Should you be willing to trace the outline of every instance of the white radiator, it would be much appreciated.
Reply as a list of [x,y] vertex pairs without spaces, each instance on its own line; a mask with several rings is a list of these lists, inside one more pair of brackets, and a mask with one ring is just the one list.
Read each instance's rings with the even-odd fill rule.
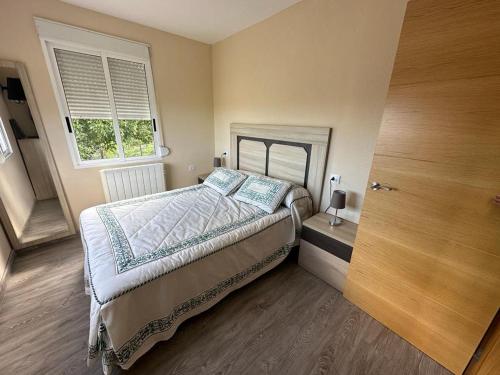
[[150,164],[137,166],[108,169],[104,169],[100,171],[103,186],[107,202],[112,202],[165,191],[166,189],[165,184],[164,167],[163,163]]

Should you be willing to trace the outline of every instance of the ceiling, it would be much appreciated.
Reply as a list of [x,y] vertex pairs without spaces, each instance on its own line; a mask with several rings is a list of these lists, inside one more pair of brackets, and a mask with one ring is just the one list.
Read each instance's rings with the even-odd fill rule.
[[212,44],[261,21],[300,1],[301,0],[104,0],[61,0],[67,3],[99,12],[179,35],[206,43]]

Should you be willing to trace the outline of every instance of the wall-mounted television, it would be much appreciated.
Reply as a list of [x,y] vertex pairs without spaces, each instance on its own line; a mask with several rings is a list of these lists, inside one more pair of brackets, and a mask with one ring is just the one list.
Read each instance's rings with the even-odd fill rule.
[[7,81],[7,94],[8,100],[19,101],[25,101],[26,99],[24,91],[21,82],[19,78],[9,78],[8,76]]

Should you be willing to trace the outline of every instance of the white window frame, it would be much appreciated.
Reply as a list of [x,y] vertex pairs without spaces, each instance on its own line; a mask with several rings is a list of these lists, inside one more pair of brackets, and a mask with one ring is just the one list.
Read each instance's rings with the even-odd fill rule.
[[2,118],[0,116],[0,136],[3,140],[6,145],[7,149],[5,150],[1,150],[0,148],[0,164],[4,163],[13,153],[12,147]]
[[[162,158],[162,142],[161,123],[157,110],[155,92],[148,45],[123,39],[38,18],[34,18],[39,35],[58,105],[61,119],[74,167],[79,168],[89,168],[93,167],[135,163],[147,161],[157,161]],[[67,126],[66,118],[71,118],[56,60],[54,49],[59,49],[100,56],[102,60],[110,104],[111,112],[113,116],[113,125],[119,154],[117,158],[93,160],[81,160],[74,131]],[[108,58],[114,58],[144,64],[145,68],[151,118],[154,125],[153,138],[155,154],[150,156],[124,157],[119,125],[108,66]]]

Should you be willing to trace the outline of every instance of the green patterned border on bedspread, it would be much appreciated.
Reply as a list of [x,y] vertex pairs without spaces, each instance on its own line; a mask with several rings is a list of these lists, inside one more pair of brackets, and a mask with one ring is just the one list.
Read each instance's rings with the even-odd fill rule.
[[216,298],[221,294],[237,285],[247,278],[258,272],[279,259],[287,256],[292,248],[292,244],[287,244],[277,250],[259,262],[225,280],[221,281],[214,287],[203,292],[199,295],[188,300],[181,304],[177,305],[167,317],[151,321],[142,328],[128,341],[118,350],[106,349],[97,345],[89,346],[88,355],[90,359],[96,358],[100,351],[103,351],[103,360],[106,365],[124,365],[131,357],[144,343],[147,339],[156,334],[169,330],[180,317],[194,309],[198,308]]
[[208,188],[200,184],[188,189],[184,189],[180,191],[167,192],[153,195],[128,201],[118,202],[100,206],[99,205],[96,209],[107,231],[115,257],[116,267],[117,273],[121,273],[155,260],[169,256],[180,251],[212,239],[257,220],[267,215],[265,211],[261,210],[249,216],[242,218],[235,222],[220,226],[209,231],[176,243],[169,245],[164,245],[149,253],[134,257],[130,244],[125,233],[118,220],[112,212],[111,208],[145,201],[170,197],[182,194],[188,191],[193,191]]

